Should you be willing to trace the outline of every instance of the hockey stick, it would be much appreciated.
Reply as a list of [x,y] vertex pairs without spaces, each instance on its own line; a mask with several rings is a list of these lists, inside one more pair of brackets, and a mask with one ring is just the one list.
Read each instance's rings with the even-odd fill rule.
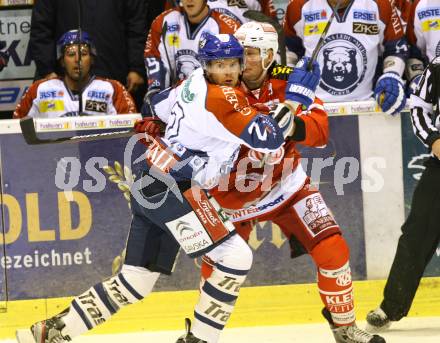
[[265,22],[271,24],[275,29],[277,31],[281,62],[281,64],[286,65],[286,48],[284,31],[282,27],[278,21],[262,13],[255,10],[248,10],[243,13],[243,17],[259,22]]
[[82,55],[81,51],[82,31],[82,20],[81,16],[82,12],[82,4],[81,0],[77,0],[78,8],[78,29],[79,35],[77,44],[78,56],[78,68],[79,72],[78,89],[78,114],[79,116],[86,115],[82,113],[83,107],[83,102],[82,95],[83,91],[82,78]]
[[335,7],[332,9],[332,13],[328,21],[327,22],[325,27],[316,46],[312,53],[312,55],[307,66],[307,70],[312,70],[312,67],[313,63],[317,58],[319,52],[323,45],[325,40],[327,37],[327,33],[335,16],[335,13],[338,11],[341,4],[343,0],[338,0]]
[[174,69],[171,64],[171,62],[168,51],[166,41],[166,33],[168,29],[168,25],[166,21],[165,21],[163,25],[161,34],[163,45],[164,43],[164,48],[167,61],[170,71],[171,86],[174,86],[176,80],[175,77],[175,73]]
[[20,120],[20,125],[23,136],[25,140],[28,145],[54,144],[55,143],[76,143],[81,142],[94,141],[104,139],[109,139],[129,137],[136,133],[132,129],[128,130],[112,132],[107,132],[94,134],[73,136],[69,137],[64,137],[49,139],[42,139],[38,137],[35,129],[33,117],[26,117]]

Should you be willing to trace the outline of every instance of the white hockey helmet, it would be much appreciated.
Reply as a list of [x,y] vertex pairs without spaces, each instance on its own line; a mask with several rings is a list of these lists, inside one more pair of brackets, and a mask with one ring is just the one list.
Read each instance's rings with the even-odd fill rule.
[[[276,56],[278,49],[278,35],[275,29],[271,24],[263,22],[250,21],[242,25],[234,34],[235,36],[243,47],[251,47],[260,49],[260,54],[262,61],[263,68],[267,69],[272,63]],[[269,48],[273,50],[273,59],[266,68],[265,68],[263,60],[268,56],[268,52]]]

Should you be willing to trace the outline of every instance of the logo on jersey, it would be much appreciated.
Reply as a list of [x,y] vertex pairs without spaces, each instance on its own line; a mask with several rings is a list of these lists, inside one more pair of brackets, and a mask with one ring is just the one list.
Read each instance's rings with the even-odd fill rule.
[[106,91],[94,90],[89,90],[87,93],[87,97],[92,99],[99,100],[105,100],[109,99],[111,95],[107,92]]
[[320,10],[316,11],[312,11],[306,12],[303,13],[305,21],[306,22],[312,22],[322,20],[326,20],[327,18],[327,14],[326,10]]
[[46,101],[41,101],[39,104],[39,112],[42,113],[51,112],[55,112],[64,111],[64,102],[61,100],[44,100]]
[[427,9],[423,9],[417,12],[417,15],[420,21],[421,19],[433,17],[440,16],[440,8],[425,8]]
[[40,92],[39,97],[41,99],[48,99],[61,98],[64,96],[64,92],[61,90],[47,90],[49,91],[44,91]]
[[322,79],[319,86],[324,90],[333,95],[343,95],[351,93],[362,81],[365,75],[367,66],[367,53],[365,47],[355,38],[347,34],[339,33],[328,36],[325,41],[323,46],[320,51],[318,58],[318,62],[322,67]]
[[242,23],[242,20],[230,11],[224,8],[213,8],[212,11],[214,11],[232,18],[236,21],[240,23]]
[[[176,60],[176,69],[177,77],[181,80],[188,78],[191,73],[201,65],[196,58],[197,55],[195,51],[188,49],[184,49],[176,52],[175,58]],[[200,44],[204,44],[201,41]]]
[[195,94],[191,92],[189,88],[192,81],[192,75],[185,83],[183,87],[182,94],[182,99],[185,103],[189,103],[193,101],[195,96]]
[[357,20],[370,21],[376,21],[377,19],[376,13],[371,11],[359,10],[354,10],[353,13],[353,19]]
[[228,7],[229,6],[233,6],[244,9],[247,9],[248,7],[246,3],[246,1],[242,0],[227,0]]
[[318,35],[322,34],[325,28],[326,24],[326,22],[320,22],[318,23],[308,24],[304,26],[304,35],[307,36],[314,35]]
[[434,31],[440,30],[440,19],[436,19],[432,20],[426,20],[422,22],[422,30],[423,32]]
[[105,102],[96,101],[92,100],[86,100],[85,106],[85,110],[88,111],[103,113],[106,113],[108,104]]
[[333,217],[329,211],[321,195],[317,193],[308,196],[297,203],[293,206],[297,213],[301,215],[301,219],[313,237],[317,235],[321,232],[325,230],[336,226],[336,223]]
[[284,157],[285,151],[283,146],[282,145],[279,149],[274,152],[268,153],[267,154],[253,150],[249,150],[248,154],[248,158],[252,161],[257,162],[259,162],[261,167],[265,164],[271,165],[275,165],[280,163]]
[[168,41],[168,45],[170,45],[172,47],[178,48],[180,45],[180,39],[177,33],[175,33],[171,35],[168,35],[167,39]]
[[170,23],[172,24],[168,23],[167,26],[167,32],[170,32],[171,33],[180,31],[180,26],[177,22],[175,23]]
[[379,34],[379,26],[376,24],[368,24],[360,22],[353,22],[353,33],[364,34],[371,35],[375,35]]

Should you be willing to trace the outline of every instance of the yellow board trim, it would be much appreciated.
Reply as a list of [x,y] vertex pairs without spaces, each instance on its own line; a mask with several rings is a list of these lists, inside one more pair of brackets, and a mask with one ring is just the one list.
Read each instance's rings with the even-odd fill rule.
[[[324,321],[320,314],[322,306],[316,284],[268,286],[243,288],[228,327],[262,326],[315,323]],[[144,331],[183,330],[183,318],[191,316],[193,312],[193,307],[198,298],[198,291],[154,292],[146,299],[125,309],[118,313],[109,321],[92,331],[93,334],[105,334]],[[14,336],[16,329],[28,327],[35,322],[60,312],[68,306],[71,298],[53,298],[32,300],[12,301],[7,304],[7,311],[0,314],[0,339],[10,338]],[[409,316],[440,316],[440,277],[423,279],[420,286]],[[358,281],[354,283],[356,312],[359,319],[364,320],[367,312],[377,307],[381,299],[385,280],[378,281]]]

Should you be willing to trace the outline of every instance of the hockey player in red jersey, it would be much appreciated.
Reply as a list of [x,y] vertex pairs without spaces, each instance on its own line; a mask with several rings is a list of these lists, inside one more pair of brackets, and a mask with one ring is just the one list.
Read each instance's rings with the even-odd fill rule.
[[[349,249],[340,229],[319,192],[312,186],[300,163],[300,155],[296,148],[297,143],[314,147],[326,145],[328,137],[328,118],[321,101],[314,96],[313,78],[304,66],[298,65],[292,74],[292,68],[274,64],[274,53],[278,47],[276,30],[268,24],[252,22],[242,25],[235,35],[245,48],[245,67],[240,88],[246,93],[249,103],[276,116],[278,103],[302,104],[296,109],[294,133],[276,153],[262,154],[246,147],[242,147],[236,164],[237,169],[232,172],[227,183],[221,184],[210,192],[230,216],[243,238],[247,241],[252,225],[239,225],[250,220],[271,221],[278,224],[285,236],[296,248],[301,247],[311,256],[317,267],[319,293],[324,304],[323,315],[329,322],[337,343],[384,343],[384,339],[377,335],[372,335],[358,328],[355,323],[353,291],[349,261]],[[205,280],[210,275],[212,263],[205,256],[202,267],[202,275]],[[253,176],[248,181],[254,183],[252,191],[245,191],[243,186],[247,176]],[[206,296],[203,280],[201,286],[201,297]],[[319,79],[314,81],[316,86]]]

